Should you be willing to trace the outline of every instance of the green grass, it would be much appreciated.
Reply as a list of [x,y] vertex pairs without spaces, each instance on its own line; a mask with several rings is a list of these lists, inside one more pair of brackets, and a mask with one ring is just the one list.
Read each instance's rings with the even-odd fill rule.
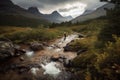
[[0,14],[0,25],[3,26],[17,26],[26,27],[24,26],[31,27],[37,27],[41,25],[42,25],[46,26],[50,24],[47,20],[41,19],[28,18],[23,16],[17,15],[5,15],[1,14],[3,15]]
[[11,40],[16,43],[26,43],[34,41],[44,42],[48,42],[55,39],[62,37],[64,32],[70,33],[73,32],[69,29],[60,29],[62,30],[58,29],[54,29],[42,28],[31,28],[25,27],[27,28],[23,27],[25,28],[17,27],[0,27],[1,31],[0,30],[1,35],[0,33],[0,38],[7,38]]

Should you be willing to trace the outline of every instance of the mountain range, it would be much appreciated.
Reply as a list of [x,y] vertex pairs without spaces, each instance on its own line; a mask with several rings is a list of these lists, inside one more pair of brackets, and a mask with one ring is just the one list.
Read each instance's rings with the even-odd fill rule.
[[48,24],[52,22],[57,23],[65,22],[66,21],[70,21],[70,19],[72,23],[81,22],[93,19],[98,18],[102,16],[105,16],[106,15],[106,11],[105,8],[110,9],[110,8],[114,8],[115,6],[114,4],[110,3],[108,3],[99,8],[98,8],[95,10],[86,10],[83,14],[79,16],[74,19],[70,16],[64,17],[61,15],[60,14],[58,11],[54,11],[50,14],[43,14],[39,11],[37,7],[30,7],[27,9],[21,8],[20,6],[16,5],[10,0],[1,0],[0,3],[0,25],[6,25],[6,26],[10,25],[15,26],[13,25],[18,26],[35,26],[44,25]]
[[81,15],[72,20],[72,23],[81,22],[82,22],[93,19],[98,18],[104,16],[106,16],[107,12],[106,14],[106,9],[110,9],[115,7],[115,5],[111,3],[108,3],[102,6],[102,7],[95,9],[97,10],[90,11],[92,10],[87,10]]
[[43,14],[40,12],[39,11],[37,8],[38,7],[31,7],[27,9],[29,10],[28,11],[32,13],[40,16],[45,19],[49,20],[50,22],[54,22],[58,23],[72,20],[73,18],[70,16],[64,17],[59,14],[59,12],[55,11],[50,14]]
[[68,21],[72,19],[72,17],[64,17],[60,15],[57,11],[55,11],[51,14],[44,14],[40,13],[38,9],[36,8],[38,7],[31,7],[27,9],[29,10],[21,8],[20,6],[16,5],[10,0],[1,0],[0,3],[0,25],[10,25],[15,26],[13,25],[17,26],[15,25],[20,26],[24,26],[22,25],[26,26],[30,26],[32,25],[37,26],[41,24],[49,24],[51,22],[59,23],[64,21]]

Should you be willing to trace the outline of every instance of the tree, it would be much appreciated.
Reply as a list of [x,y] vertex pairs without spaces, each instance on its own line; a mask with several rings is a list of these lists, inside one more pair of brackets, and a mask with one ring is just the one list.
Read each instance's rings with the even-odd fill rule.
[[110,2],[116,4],[120,4],[120,0],[102,0],[100,1]]
[[120,6],[119,2],[120,2],[119,0],[110,0],[112,1],[108,0],[102,0],[100,1],[105,1],[110,2],[115,4],[115,8],[113,9],[111,9],[107,10],[107,15],[108,23],[101,31],[98,37],[98,39],[102,41],[103,43],[103,44],[109,41],[113,42],[114,41],[115,41],[112,35],[118,35],[116,36],[120,37],[120,25],[119,27],[120,23]]

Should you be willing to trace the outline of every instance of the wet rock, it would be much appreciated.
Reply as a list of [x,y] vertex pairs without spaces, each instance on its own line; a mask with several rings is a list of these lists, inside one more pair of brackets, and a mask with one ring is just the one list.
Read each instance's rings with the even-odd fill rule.
[[77,53],[77,55],[83,54],[82,53],[87,51],[87,49],[81,49],[83,50],[79,50]]
[[63,47],[65,52],[70,51],[75,51],[71,48],[73,47],[68,43],[65,47]]
[[20,55],[25,53],[25,51],[18,48],[18,46],[15,46],[12,42],[4,41],[0,41],[0,59],[3,60],[9,58],[11,58],[15,56],[20,56]]
[[24,61],[24,58],[22,57],[20,57],[20,61]]
[[63,63],[64,63],[64,62],[66,58],[63,56],[59,55],[56,55],[52,56],[50,60],[57,62],[56,61]]
[[80,38],[84,38],[86,36],[84,35],[79,33],[78,36]]
[[65,67],[71,67],[72,65],[72,61],[67,59],[63,61],[65,62],[63,63]]
[[37,64],[29,64],[28,67],[30,68],[34,68],[32,67],[37,68],[41,68],[41,65]]
[[14,48],[14,52],[16,56],[19,56],[27,52],[25,51],[27,50],[21,49],[20,49]]
[[60,57],[59,55],[55,55],[51,57],[51,60],[54,61],[58,61]]
[[4,59],[15,55],[14,50],[13,44],[11,42],[1,41],[0,42],[0,59]]
[[44,48],[43,44],[36,42],[30,44],[30,49],[34,51],[43,50]]
[[43,42],[42,44],[43,46],[47,46],[48,47],[49,46],[47,42]]

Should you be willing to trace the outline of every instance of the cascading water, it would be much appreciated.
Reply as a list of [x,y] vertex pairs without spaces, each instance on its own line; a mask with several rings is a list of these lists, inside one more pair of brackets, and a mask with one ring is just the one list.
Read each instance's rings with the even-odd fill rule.
[[32,51],[27,51],[26,54],[27,57],[32,57],[34,54],[34,52]]
[[55,77],[61,72],[59,68],[56,67],[60,65],[54,62],[50,62],[50,63],[45,64],[47,65],[41,64],[41,65],[44,70],[45,70],[44,74],[48,74],[54,76]]
[[[60,63],[62,62],[59,62],[51,61],[51,59],[46,57],[46,58],[42,56],[41,57],[39,65],[41,65],[41,67],[44,71],[43,72],[44,75],[49,75],[54,77],[55,78],[59,78],[59,80],[69,80],[70,74],[70,73],[65,71],[65,67],[63,65],[64,62]],[[72,53],[71,54],[67,53],[65,53],[63,47],[64,47],[73,40],[79,37],[77,36],[79,35],[69,35],[69,37],[68,35],[64,41],[64,38],[62,38],[58,40],[53,44],[48,47],[46,47],[46,50],[45,48],[44,53],[47,54],[43,56],[48,56],[50,57],[56,55],[60,56],[58,57],[62,56],[66,58],[66,61],[68,61],[73,58],[76,57],[76,54]],[[31,70],[31,74],[32,73],[35,75],[38,73],[36,72],[40,70],[37,68],[32,68]],[[25,54],[29,57],[33,56],[34,52],[33,51],[29,51]],[[73,56],[72,58],[70,57]]]

